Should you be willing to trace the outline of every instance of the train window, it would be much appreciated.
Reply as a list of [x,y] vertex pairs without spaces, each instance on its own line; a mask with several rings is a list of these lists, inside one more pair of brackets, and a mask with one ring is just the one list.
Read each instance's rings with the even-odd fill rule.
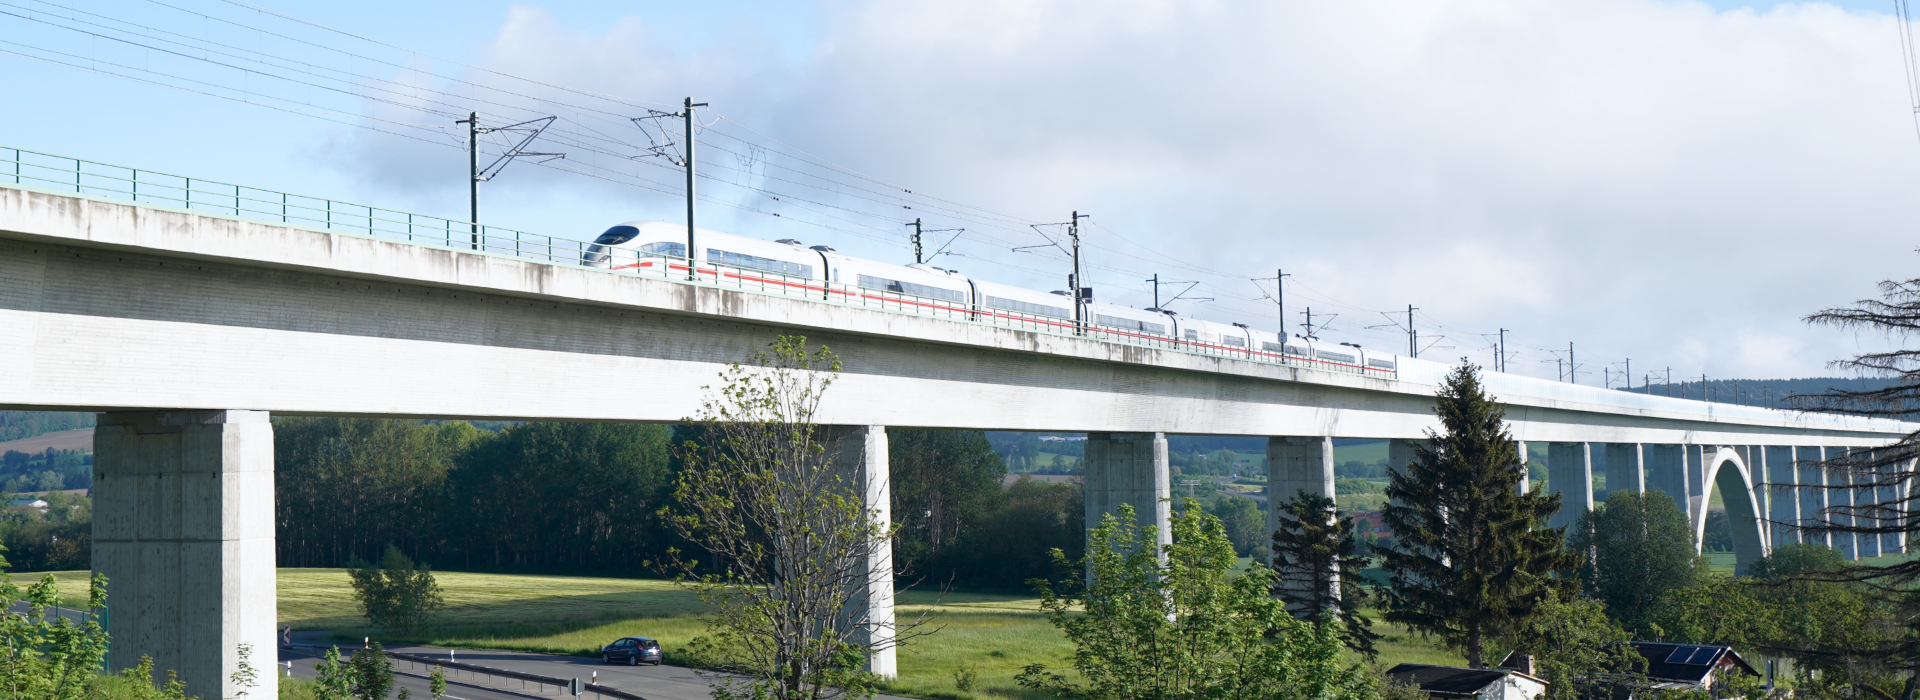
[[1283,346],[1277,343],[1263,341],[1261,347],[1264,352],[1284,352]]
[[967,299],[965,293],[942,288],[863,275],[858,275],[858,286],[865,288],[964,303]]
[[709,262],[787,275],[812,278],[813,271],[810,265],[708,248],[707,257]]
[[637,249],[641,254],[650,255],[660,255],[674,257],[686,257],[686,247],[684,243],[670,242],[653,242],[641,246]]
[[1073,316],[1069,310],[1062,308],[992,296],[983,296],[983,304],[991,308],[1039,316],[1067,319]]
[[1161,335],[1166,335],[1166,327],[1162,324],[1141,321],[1132,319],[1096,314],[1095,319],[1097,325],[1139,331]]
[[1187,329],[1184,334],[1185,339],[1195,341],[1199,340],[1199,334],[1197,330],[1191,329]]
[[1396,370],[1396,363],[1388,360],[1372,359],[1367,362],[1370,367],[1387,370]]
[[616,245],[628,242],[639,235],[639,230],[632,226],[621,225],[612,227],[598,237],[593,242],[600,245]]
[[1351,364],[1356,362],[1357,358],[1352,355],[1327,351],[1323,350],[1315,351],[1315,356],[1321,360]]
[[1244,338],[1228,335],[1222,337],[1222,342],[1227,345],[1238,347],[1246,347],[1246,342]]
[[1294,346],[1290,345],[1285,347],[1284,352],[1287,354],[1304,357],[1310,356],[1308,349],[1302,346]]

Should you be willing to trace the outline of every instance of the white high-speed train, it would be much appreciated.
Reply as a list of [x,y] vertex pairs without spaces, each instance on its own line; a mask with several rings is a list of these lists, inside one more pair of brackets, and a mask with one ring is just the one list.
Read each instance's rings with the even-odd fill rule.
[[[843,255],[826,246],[807,246],[796,240],[769,241],[699,228],[694,258],[699,278],[726,284],[780,288],[783,293],[863,305],[896,308],[914,313],[1074,333],[1073,301],[1067,291],[1041,292],[967,277],[957,272],[923,264],[898,265]],[[1396,355],[1298,338],[1283,341],[1276,333],[1252,329],[1244,324],[1226,324],[1182,317],[1170,311],[1131,308],[1091,300],[1086,306],[1087,333],[1096,337],[1275,362],[1283,361],[1370,376],[1395,377],[1400,361]],[[686,225],[672,222],[634,221],[613,226],[594,240],[582,257],[582,265],[663,275],[687,274]]]

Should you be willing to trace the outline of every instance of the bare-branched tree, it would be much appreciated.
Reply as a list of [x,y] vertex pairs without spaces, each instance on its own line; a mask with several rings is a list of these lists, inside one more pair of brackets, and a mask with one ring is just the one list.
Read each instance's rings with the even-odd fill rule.
[[[1801,486],[1825,493],[1827,504],[1816,517],[1774,524],[1795,529],[1805,541],[1826,543],[1842,537],[1876,545],[1874,551],[1907,545],[1920,535],[1920,489],[1916,489],[1916,459],[1920,459],[1920,431],[1887,445],[1869,449],[1827,450],[1823,460],[1803,460],[1797,466],[1824,474],[1823,484]],[[1811,324],[1884,335],[1893,347],[1831,362],[1828,366],[1862,375],[1893,379],[1890,384],[1877,388],[1835,388],[1823,393],[1787,397],[1793,408],[1816,413],[1845,414],[1911,420],[1920,412],[1920,349],[1905,344],[1920,333],[1920,279],[1881,282],[1879,299],[1862,299],[1850,307],[1824,309],[1805,318]],[[1875,566],[1848,566],[1801,574],[1794,578],[1835,580],[1865,585],[1877,592],[1878,604],[1892,611],[1882,622],[1907,628],[1901,633],[1866,635],[1846,645],[1802,644],[1783,650],[1808,659],[1849,662],[1865,658],[1909,674],[1903,698],[1914,699],[1920,666],[1920,558]]]
[[[1880,283],[1881,298],[1860,300],[1850,307],[1826,309],[1805,317],[1809,323],[1856,331],[1879,332],[1895,342],[1895,347],[1828,363],[1830,367],[1870,376],[1892,378],[1893,383],[1879,388],[1833,389],[1823,393],[1790,396],[1789,405],[1808,412],[1859,415],[1910,420],[1920,412],[1920,348],[1904,347],[1899,342],[1913,338],[1920,329],[1920,279]],[[1915,508],[1920,489],[1915,489],[1915,460],[1920,458],[1920,431],[1887,445],[1867,450],[1828,451],[1825,460],[1803,461],[1825,473],[1824,485],[1810,485],[1829,493],[1828,506],[1814,519],[1781,523],[1811,538],[1875,538],[1901,545],[1920,532],[1920,509]],[[1877,579],[1909,584],[1920,580],[1920,558],[1864,571]]]
[[708,398],[694,424],[700,437],[675,448],[683,463],[674,504],[661,511],[679,534],[714,557],[704,565],[675,552],[665,566],[708,605],[707,632],[688,647],[695,663],[707,670],[717,700],[828,700],[845,696],[871,697],[878,679],[866,671],[868,659],[915,635],[921,621],[899,626],[890,616],[871,616],[867,595],[891,595],[891,578],[889,548],[894,531],[881,511],[867,505],[866,482],[882,475],[862,475],[867,441],[849,439],[814,421],[823,396],[836,377],[841,363],[826,347],[810,352],[804,338],[782,336],[747,362],[728,366],[717,393]]

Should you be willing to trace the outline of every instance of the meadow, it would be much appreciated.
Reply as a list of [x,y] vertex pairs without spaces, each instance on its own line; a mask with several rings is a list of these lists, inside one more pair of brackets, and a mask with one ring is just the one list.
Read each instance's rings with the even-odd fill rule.
[[[278,621],[297,630],[327,630],[343,642],[368,636],[386,641],[474,649],[503,649],[592,656],[606,643],[625,635],[658,638],[670,655],[703,631],[697,617],[704,604],[665,580],[435,572],[448,604],[433,631],[422,637],[402,637],[367,628],[355,605],[345,569],[280,569],[278,573]],[[908,590],[898,596],[895,613],[902,627],[922,619],[921,635],[898,650],[900,677],[887,688],[888,693],[940,700],[968,700],[988,697],[1039,698],[1016,685],[1013,678],[1025,665],[1037,662],[1064,669],[1069,666],[1073,647],[1046,619],[1032,595]],[[1460,664],[1462,658],[1398,627],[1377,623],[1375,629],[1386,637],[1380,647],[1382,662]],[[57,572],[62,596],[79,603],[86,593],[86,572]],[[957,690],[955,673],[970,668],[977,676],[971,693]],[[15,574],[19,585],[37,580],[41,574]]]

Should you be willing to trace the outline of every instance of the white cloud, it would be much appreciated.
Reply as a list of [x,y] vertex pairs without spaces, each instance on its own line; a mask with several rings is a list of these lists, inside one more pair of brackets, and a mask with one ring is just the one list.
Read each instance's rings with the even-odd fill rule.
[[[1356,308],[1388,310],[1414,303],[1453,329],[1458,347],[1482,343],[1460,334],[1515,327],[1510,343],[1555,348],[1575,340],[1590,371],[1631,355],[1636,369],[1673,364],[1676,375],[1801,376],[1822,373],[1825,360],[1857,350],[1853,339],[1798,323],[1806,312],[1871,294],[1873,282],[1913,269],[1920,159],[1891,18],[1815,4],[1719,12],[1697,2],[1508,0],[1336,3],[986,0],[960,3],[879,1],[826,6],[814,54],[795,64],[749,25],[699,47],[675,46],[642,16],[594,32],[561,27],[537,8],[514,9],[484,53],[489,66],[555,82],[659,101],[695,93],[740,122],[863,172],[945,197],[1050,221],[1091,210],[1106,229],[1235,278],[1266,276],[1282,265],[1300,276],[1294,304],[1334,309],[1315,289]],[[1133,287],[1149,273],[1188,274],[1095,249],[1090,259],[1128,272],[1095,274],[1095,285]],[[1272,326],[1270,305],[1224,299],[1206,315]],[[969,273],[1047,285],[975,259],[964,262]],[[1146,255],[1094,228],[1090,243]],[[1381,321],[1348,307],[1349,329]],[[1213,280],[1237,294],[1253,295],[1251,283]],[[747,234],[762,222],[718,215]],[[1032,267],[1044,261],[1003,253],[999,258]]]

